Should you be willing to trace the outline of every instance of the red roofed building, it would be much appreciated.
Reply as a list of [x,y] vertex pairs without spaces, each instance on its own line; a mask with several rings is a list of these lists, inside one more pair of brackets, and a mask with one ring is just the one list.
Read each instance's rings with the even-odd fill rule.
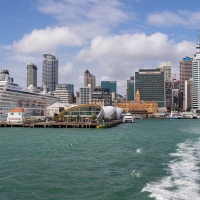
[[23,108],[15,108],[11,110],[8,112],[7,122],[22,122],[25,118],[25,112]]

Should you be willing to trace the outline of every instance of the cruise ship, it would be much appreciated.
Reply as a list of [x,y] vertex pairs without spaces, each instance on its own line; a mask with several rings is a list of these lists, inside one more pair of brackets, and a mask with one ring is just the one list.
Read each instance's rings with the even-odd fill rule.
[[7,70],[3,70],[0,74],[0,120],[4,120],[6,119],[8,115],[8,111],[16,107],[20,107],[24,108],[27,117],[35,116],[36,115],[40,116],[44,116],[45,112],[44,111],[47,106],[51,105],[60,100],[58,96],[51,95],[49,91],[47,94],[47,89],[44,85],[42,92],[38,90],[31,85],[26,89],[22,89],[19,85],[19,84],[14,83],[13,78],[9,75],[9,71]]

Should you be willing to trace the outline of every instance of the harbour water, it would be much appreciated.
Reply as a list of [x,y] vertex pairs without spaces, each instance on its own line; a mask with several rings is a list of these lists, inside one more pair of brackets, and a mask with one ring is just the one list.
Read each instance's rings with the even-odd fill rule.
[[1,149],[0,156],[0,199],[18,199],[22,200],[33,199],[56,199],[113,200],[119,200],[123,199],[140,200],[152,199],[165,200],[196,200],[200,199],[200,119],[188,120],[148,119],[143,119],[131,124],[122,124],[110,129],[93,129],[87,128],[83,129],[73,128],[48,129],[42,128],[0,128],[0,145]]

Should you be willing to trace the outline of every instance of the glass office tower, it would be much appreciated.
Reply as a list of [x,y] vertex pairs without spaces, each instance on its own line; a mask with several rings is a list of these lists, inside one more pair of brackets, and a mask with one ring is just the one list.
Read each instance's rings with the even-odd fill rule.
[[56,87],[56,84],[58,84],[58,59],[54,56],[49,54],[45,54],[43,55],[45,59],[43,61],[43,69],[42,78],[43,84],[45,84],[49,90],[50,91],[55,91]]
[[105,88],[110,89],[110,92],[115,92],[116,95],[117,93],[117,81],[101,81],[101,88]]
[[159,104],[158,105],[159,108],[166,107],[165,96],[165,79],[164,72],[159,69],[140,69],[139,72],[135,72],[135,90],[139,90],[140,94],[140,99],[143,100],[155,101]]

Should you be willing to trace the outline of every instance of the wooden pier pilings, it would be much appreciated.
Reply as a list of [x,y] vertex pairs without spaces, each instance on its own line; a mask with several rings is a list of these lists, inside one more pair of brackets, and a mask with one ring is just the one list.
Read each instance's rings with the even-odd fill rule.
[[122,120],[112,120],[114,121],[104,122],[93,123],[85,122],[47,122],[49,123],[41,122],[32,122],[18,123],[2,122],[0,123],[0,127],[4,128],[9,127],[15,127],[32,128],[110,128],[118,125],[122,123]]

